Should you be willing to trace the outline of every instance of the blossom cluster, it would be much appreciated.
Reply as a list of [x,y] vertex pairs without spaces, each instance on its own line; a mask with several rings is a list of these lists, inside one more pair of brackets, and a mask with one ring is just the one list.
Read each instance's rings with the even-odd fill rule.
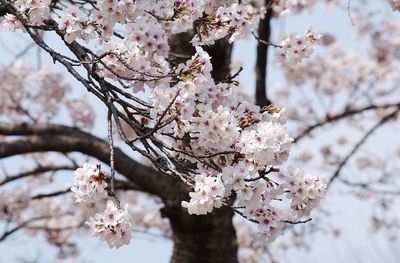
[[250,160],[261,166],[276,165],[282,164],[288,157],[291,145],[292,139],[289,138],[282,126],[278,123],[274,122],[260,122],[255,128],[257,129],[247,130],[242,132],[239,144],[241,148],[241,153],[245,154]]
[[94,164],[84,163],[82,167],[77,169],[74,173],[74,179],[78,186],[70,188],[73,193],[74,191],[75,197],[77,202],[84,202],[88,203],[101,200],[108,197],[107,189],[106,189],[108,185],[106,179],[107,181],[107,176],[101,171],[99,166]]
[[314,49],[315,45],[319,43],[321,39],[321,35],[320,35],[311,28],[308,28],[302,37],[296,34],[290,34],[292,35],[282,37],[281,44],[280,42],[281,49],[276,55],[278,63],[286,67],[294,67],[301,63],[304,59],[310,57]]
[[289,175],[287,181],[288,192],[287,194],[290,199],[292,199],[291,208],[294,210],[298,211],[299,215],[303,216],[308,216],[313,208],[318,204],[321,197],[325,191],[326,185],[320,178],[309,175],[303,170],[299,168],[289,171]]
[[[87,223],[92,230],[94,235],[99,237],[101,240],[106,241],[110,248],[118,248],[129,243],[131,238],[131,221],[130,216],[127,211],[128,207],[122,209],[109,199],[104,212],[96,213],[93,218],[92,216]],[[89,204],[89,205],[107,201],[108,193],[107,175],[102,172],[99,165],[84,163],[82,167],[77,169],[74,173],[77,186],[71,189],[74,194],[77,203]]]
[[[175,136],[184,136],[191,133],[194,137],[189,144],[193,155],[205,155],[214,152],[221,152],[234,150],[241,154],[237,156],[225,155],[215,158],[217,163],[224,167],[221,172],[214,172],[210,168],[199,165],[200,176],[195,176],[195,184],[189,202],[183,200],[182,204],[192,214],[205,214],[220,206],[231,196],[233,190],[237,195],[237,206],[244,208],[243,214],[246,218],[259,222],[259,229],[269,240],[273,240],[279,233],[287,221],[294,221],[306,215],[303,210],[299,212],[299,207],[292,206],[284,210],[275,205],[273,201],[286,196],[294,203],[298,202],[290,196],[285,194],[288,190],[286,179],[279,183],[269,180],[269,173],[275,166],[279,166],[286,160],[289,153],[292,140],[287,134],[282,125],[286,120],[285,111],[273,108],[261,109],[240,99],[234,86],[226,84],[214,85],[209,76],[212,69],[208,55],[201,49],[197,47],[197,54],[182,67],[182,72],[196,71],[196,77],[185,79],[176,85],[179,89],[172,90],[167,100],[160,101],[164,98],[159,91],[153,97],[153,115],[155,120],[165,110],[179,90],[174,106],[175,110],[171,115],[180,120],[164,127],[166,132],[170,128],[175,129]],[[317,204],[322,197],[323,190],[319,188],[317,196],[305,197],[304,209],[310,211],[314,207],[314,203],[307,201],[314,200]],[[189,151],[183,143],[176,141],[174,146]],[[192,159],[188,156],[180,155],[181,158]]]
[[168,45],[168,38],[161,26],[154,17],[148,16],[139,18],[134,23],[127,26],[125,32],[126,38],[109,42],[103,46],[102,50],[98,52],[99,54],[110,53],[104,59],[105,65],[103,68],[103,74],[107,77],[114,79],[119,79],[127,81],[127,85],[131,86],[134,92],[142,91],[145,82],[151,88],[154,84],[154,80],[162,77],[168,74],[169,70],[169,65],[166,59],[169,50]]
[[27,16],[28,15],[30,20],[34,25],[38,25],[42,24],[45,19],[49,18],[50,14],[50,8],[51,0],[17,0],[16,2],[15,0],[15,5],[21,13],[22,12],[27,12]]
[[[287,223],[296,222],[301,219],[310,215],[311,211],[320,201],[324,194],[326,185],[321,178],[307,174],[301,169],[290,171],[288,176],[282,176],[281,181],[278,182],[269,178],[268,172],[262,176],[259,171],[255,170],[251,162],[241,162],[232,166],[227,166],[221,173],[214,177],[203,174],[195,178],[196,184],[193,192],[189,193],[191,198],[189,202],[183,201],[182,206],[188,209],[188,213],[198,215],[210,213],[213,209],[221,206],[226,199],[227,201],[233,191],[236,195],[236,200],[237,212],[250,221],[259,223],[257,227],[259,231],[267,240],[272,241],[278,236]],[[277,201],[286,197],[290,202],[290,206],[286,207],[281,205],[277,205]]]
[[[78,39],[86,41],[97,38],[101,41],[109,41],[114,33],[118,24],[130,26],[136,24],[139,18],[148,22],[151,17],[160,26],[165,33],[175,34],[195,29],[196,34],[192,41],[194,45],[211,45],[217,40],[229,35],[231,42],[244,37],[256,30],[260,19],[264,16],[265,8],[261,5],[253,5],[249,3],[238,4],[233,1],[200,1],[196,0],[186,1],[177,0],[173,1],[137,1],[127,0],[123,1],[109,0],[107,1],[96,1],[94,10],[86,11],[74,6],[63,9],[58,21],[59,29],[63,31],[65,40],[69,43]],[[42,24],[44,20],[50,17],[49,0],[32,0],[30,1],[16,1],[17,8],[22,12],[27,11],[30,19],[35,24]],[[16,18],[8,14],[2,23],[13,29],[19,28]],[[151,28],[151,24],[145,27]]]
[[[208,55],[202,48],[196,47],[197,53],[184,64],[179,65],[176,70],[180,80],[176,85],[169,89],[159,86],[155,87],[151,96],[153,109],[149,112],[152,119],[147,123],[151,127],[155,126],[161,116],[165,117],[165,124],[156,134],[162,141],[171,141],[171,148],[181,149],[181,152],[174,153],[177,157],[197,164],[197,174],[194,178],[193,190],[189,195],[191,200],[182,202],[182,206],[188,209],[189,214],[206,214],[226,203],[235,191],[237,206],[243,209],[242,215],[252,221],[259,222],[259,229],[269,240],[273,240],[284,226],[285,222],[298,220],[307,215],[304,210],[311,211],[314,206],[313,199],[317,204],[322,197],[322,191],[314,190],[319,194],[303,201],[304,211],[297,206],[288,207],[284,210],[275,204],[275,200],[287,198],[292,203],[298,203],[298,195],[290,196],[283,193],[290,191],[286,185],[286,178],[279,182],[272,180],[272,173],[278,171],[278,167],[284,163],[288,157],[292,141],[283,126],[286,120],[285,110],[272,107],[261,108],[248,102],[238,93],[237,88],[234,84],[222,83],[216,84],[211,76],[212,66]],[[210,158],[216,165],[192,157],[208,155],[214,155]],[[172,133],[179,138],[186,138],[186,140],[171,140],[161,133]]]
[[87,16],[81,11],[77,8],[73,7],[73,8],[66,10],[65,11],[59,22],[59,29],[65,31],[64,38],[67,43],[72,43],[77,37],[86,41],[95,37],[95,25],[89,23]]
[[216,13],[210,16],[204,21],[199,21],[195,27],[196,31],[196,34],[191,42],[195,45],[211,45],[215,43],[215,41],[229,35],[229,41],[232,42],[244,37],[255,31],[257,29],[259,21],[263,15],[263,9],[259,9],[255,8],[251,5],[244,5],[234,4],[227,7],[221,7],[217,9]]
[[99,237],[101,240],[106,241],[110,248],[118,248],[124,245],[128,245],[130,243],[131,237],[132,226],[130,221],[130,217],[128,213],[127,208],[123,209],[118,208],[110,199],[107,203],[107,206],[103,213],[99,213],[94,216],[90,218],[88,224],[93,231],[94,235]]
[[19,21],[17,17],[11,14],[6,14],[3,18],[3,19],[0,18],[1,25],[2,25],[9,30],[13,32],[17,29],[19,29],[23,30],[23,26],[21,22]]
[[182,206],[188,209],[188,213],[199,215],[210,213],[214,207],[218,208],[222,206],[222,198],[225,192],[225,188],[220,176],[214,177],[202,173],[202,174],[197,175],[195,179],[196,182],[194,190],[196,191],[190,193],[190,202],[182,201]]

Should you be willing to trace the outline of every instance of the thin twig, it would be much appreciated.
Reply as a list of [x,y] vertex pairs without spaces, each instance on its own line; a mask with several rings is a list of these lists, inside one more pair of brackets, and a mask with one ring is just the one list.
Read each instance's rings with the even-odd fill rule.
[[349,15],[350,20],[352,25],[355,26],[355,22],[352,15],[351,8],[351,1],[353,0],[348,0],[347,7],[348,17]]
[[[117,207],[120,208],[120,201],[115,192],[115,185],[114,187],[115,179],[115,172],[114,153],[113,137],[112,130],[112,111],[110,107],[108,110],[107,125],[108,123],[108,140],[110,151],[110,173],[111,195],[115,200],[117,204]],[[112,105],[111,100],[108,104]]]
[[347,163],[349,160],[355,153],[364,143],[369,137],[372,134],[381,126],[388,121],[393,118],[398,114],[399,110],[400,109],[396,109],[396,110],[389,114],[384,117],[369,130],[367,131],[357,144],[355,144],[353,148],[345,157],[339,165],[337,169],[333,175],[329,180],[328,184],[327,185],[327,191],[335,179],[339,177],[340,173],[343,168]]

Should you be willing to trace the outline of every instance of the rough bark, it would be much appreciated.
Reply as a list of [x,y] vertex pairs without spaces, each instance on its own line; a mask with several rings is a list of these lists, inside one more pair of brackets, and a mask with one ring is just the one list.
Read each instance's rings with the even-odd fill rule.
[[163,212],[169,218],[173,233],[173,238],[174,246],[171,261],[171,263],[206,263],[210,262],[217,263],[234,263],[238,262],[237,255],[236,233],[232,223],[233,212],[231,208],[225,207],[214,210],[212,214],[203,216],[189,215],[186,210],[179,207],[175,207],[171,209],[164,209]]
[[213,66],[212,77],[214,78],[215,82],[219,82],[225,80],[229,76],[230,70],[231,57],[232,49],[232,45],[228,43],[228,38],[223,38],[225,39],[218,40],[213,46],[205,47],[204,46],[204,50],[211,56],[211,62]]

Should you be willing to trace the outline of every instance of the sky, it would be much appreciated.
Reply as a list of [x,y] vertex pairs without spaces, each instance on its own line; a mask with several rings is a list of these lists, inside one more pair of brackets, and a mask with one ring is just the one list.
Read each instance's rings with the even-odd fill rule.
[[[314,263],[383,262],[394,263],[396,258],[395,249],[379,235],[371,235],[366,225],[363,211],[370,209],[369,203],[361,203],[347,195],[338,192],[332,194],[324,201],[332,210],[337,212],[332,215],[332,220],[341,225],[344,230],[343,237],[339,240],[328,238],[322,234],[315,235],[310,244],[314,247],[311,252],[303,251],[293,251],[283,256],[286,262],[307,263]],[[159,238],[135,234],[131,244],[118,250],[109,249],[105,244],[87,235],[77,236],[78,243],[81,249],[81,253],[79,259],[73,262],[94,262],[98,263],[118,261],[118,262],[163,263],[169,262],[172,246],[172,242]],[[308,25],[312,25],[321,33],[332,31],[337,35],[338,41],[351,48],[360,48],[363,44],[356,41],[354,37],[355,31],[348,16],[347,10],[329,9],[319,7],[312,13],[306,12],[299,16],[288,17],[273,24],[275,30],[271,41],[278,40],[280,33],[304,32]],[[39,237],[32,238],[22,234],[17,234],[5,242],[0,243],[0,263],[16,262],[17,259],[32,260],[36,258],[40,262],[58,262],[54,257],[56,250],[47,245],[43,238]],[[234,48],[233,61],[240,61],[244,66],[244,70],[238,78],[250,94],[254,91],[254,77],[255,51],[256,41],[250,37],[249,39],[240,41]],[[30,44],[25,37],[0,30],[0,65],[8,65],[13,59],[13,50],[20,50]],[[270,62],[270,77],[268,81],[269,85],[280,82],[281,76]],[[48,55],[40,54],[43,65],[49,64],[54,71],[62,71],[62,67],[58,65],[52,65]],[[90,100],[95,107],[97,114],[105,116],[104,107],[91,95]],[[92,133],[102,136],[106,134],[104,123],[98,121]],[[68,78],[69,82],[74,83],[74,92],[79,95],[86,91],[78,86],[74,80]],[[36,49],[32,49],[24,59],[36,60],[37,56]],[[56,39],[49,39],[50,43],[62,49]],[[11,160],[12,169],[18,170],[19,163]],[[381,140],[373,143],[378,144],[389,143]],[[381,5],[381,1],[376,1],[376,6]]]

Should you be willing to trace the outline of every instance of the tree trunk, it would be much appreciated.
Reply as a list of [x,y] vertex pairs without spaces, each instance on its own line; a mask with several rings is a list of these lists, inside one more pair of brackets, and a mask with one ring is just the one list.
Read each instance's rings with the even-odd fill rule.
[[[227,77],[230,72],[230,67],[232,48],[232,44],[229,45],[228,38],[224,38],[217,41],[214,45],[210,46],[203,46],[203,49],[211,56],[211,60],[213,67],[212,76],[217,83],[223,81]],[[192,40],[193,35],[186,33],[182,33],[180,34],[174,35],[174,37],[169,40],[170,49],[173,54],[180,55],[177,57],[172,56],[172,57],[176,63],[183,63],[195,53],[195,49],[190,43],[191,38]]]
[[231,208],[225,207],[219,209],[215,209],[212,214],[200,216],[189,215],[186,209],[179,207],[175,207],[172,209],[164,209],[162,213],[169,218],[172,230],[174,246],[171,263],[238,263],[237,251],[236,234],[232,222],[233,212]]
[[[169,218],[172,231],[174,245],[171,263],[238,263],[238,249],[236,241],[236,235],[232,220],[233,216],[233,212],[231,208],[227,207],[216,209],[210,214],[201,216],[193,215],[189,215],[186,209],[181,207],[180,201],[189,199],[188,193],[181,193],[177,199],[171,202],[166,201],[166,207],[162,209],[163,216]],[[202,48],[210,55],[213,66],[212,76],[217,83],[226,79],[230,72],[229,67],[231,60],[232,45],[228,43],[227,37],[218,41],[212,46],[206,46]],[[189,42],[192,38],[191,34],[184,33],[175,35],[170,41],[171,52],[179,55],[175,62],[181,63],[194,54],[195,50]]]
[[[268,91],[267,90],[267,78],[268,56],[268,45],[259,41],[257,45],[257,55],[255,71],[256,73],[256,105],[263,107],[272,104],[267,95]],[[273,13],[272,8],[268,8],[264,18],[260,22],[258,30],[258,37],[262,40],[269,42],[271,33],[271,28],[270,21],[272,17]],[[265,4],[269,5],[267,4],[272,1],[270,1]]]

